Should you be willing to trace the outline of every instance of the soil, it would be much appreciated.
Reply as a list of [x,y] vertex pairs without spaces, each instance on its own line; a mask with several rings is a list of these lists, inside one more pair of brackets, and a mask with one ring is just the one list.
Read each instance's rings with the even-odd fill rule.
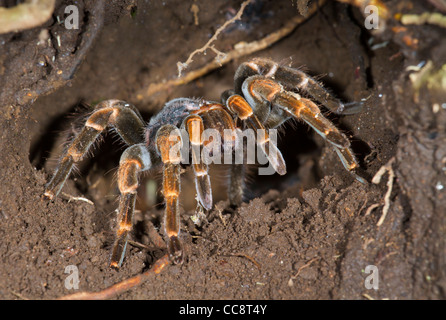
[[[263,177],[252,174],[248,183],[246,200],[238,209],[228,206],[225,182],[228,168],[215,168],[212,172],[215,206],[200,225],[195,225],[190,218],[195,212],[194,195],[189,173],[184,174],[182,190],[182,235],[187,254],[185,264],[168,267],[142,284],[114,298],[123,299],[446,299],[446,187],[446,95],[444,90],[446,46],[442,27],[428,24],[404,26],[394,18],[399,13],[443,12],[434,2],[386,1],[391,14],[386,26],[377,33],[364,28],[364,17],[359,9],[339,2],[328,2],[289,35],[266,49],[238,59],[186,85],[174,87],[149,97],[140,94],[151,84],[177,77],[177,62],[186,60],[190,53],[204,45],[221,25],[236,14],[242,1],[106,1],[76,1],[80,14],[80,29],[66,29],[63,24],[64,10],[72,1],[58,0],[52,19],[43,25],[26,31],[0,35],[0,173],[0,299],[51,299],[81,291],[98,291],[150,269],[156,259],[165,254],[165,248],[154,249],[148,234],[150,224],[159,229],[164,206],[159,191],[159,173],[144,176],[132,236],[122,268],[118,271],[108,268],[108,260],[114,231],[117,189],[114,177],[123,147],[112,134],[107,134],[94,153],[66,183],[62,194],[53,203],[42,198],[44,187],[56,165],[66,138],[75,134],[92,105],[103,99],[122,99],[136,105],[147,120],[170,99],[185,96],[219,101],[221,93],[233,86],[233,75],[238,65],[254,56],[267,57],[284,64],[303,68],[344,101],[364,101],[363,111],[347,116],[326,115],[352,140],[352,146],[369,180],[389,161],[394,175],[393,184],[387,198],[389,173],[383,175],[380,183],[361,184],[345,171],[335,152],[324,140],[303,124],[285,125],[279,145],[287,163],[288,175]],[[277,30],[299,12],[294,2],[287,0],[266,2],[258,0],[247,8],[241,20],[229,26],[218,38],[214,45],[219,51],[228,52],[237,42],[258,40]],[[79,289],[65,287],[66,266],[77,266],[79,273]],[[211,49],[206,55],[198,54],[185,73],[200,67],[216,55]],[[369,264],[378,267],[378,290],[370,289]],[[387,199],[389,206],[384,222],[378,226]],[[197,21],[191,9],[192,3],[198,6]],[[92,204],[73,197],[89,198]]]

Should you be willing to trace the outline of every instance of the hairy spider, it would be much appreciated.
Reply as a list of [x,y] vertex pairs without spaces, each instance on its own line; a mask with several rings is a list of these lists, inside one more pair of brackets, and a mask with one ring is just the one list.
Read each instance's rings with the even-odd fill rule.
[[[332,145],[344,166],[359,182],[367,182],[355,172],[359,165],[350,147],[350,140],[325,117],[315,103],[299,94],[312,98],[337,114],[351,114],[361,108],[358,104],[346,106],[326,91],[316,80],[299,70],[280,65],[270,60],[262,58],[256,58],[240,65],[235,74],[234,90],[229,90],[222,94],[222,103],[212,102],[200,99],[177,98],[167,103],[161,111],[146,124],[135,107],[125,102],[116,100],[107,100],[99,103],[81,131],[68,146],[61,157],[57,168],[44,193],[45,197],[52,199],[58,195],[74,164],[80,161],[87,153],[100,134],[107,128],[112,127],[129,147],[121,155],[117,178],[120,195],[117,231],[110,259],[111,267],[119,268],[123,260],[129,232],[132,228],[132,219],[138,186],[139,173],[153,168],[162,167],[163,173],[162,193],[165,199],[164,232],[167,237],[168,253],[173,263],[183,263],[182,243],[180,239],[179,199],[181,166],[184,159],[175,147],[189,141],[191,154],[198,203],[206,210],[210,210],[213,204],[210,178],[208,174],[208,163],[199,160],[200,150],[204,150],[210,142],[202,137],[207,128],[215,129],[221,133],[226,130],[237,132],[244,128],[265,132],[261,139],[256,140],[257,145],[264,153],[275,171],[281,175],[286,174],[286,166],[283,158],[275,143],[265,131],[265,128],[276,128],[291,118],[303,120]],[[231,167],[229,187],[229,198],[232,205],[241,204],[243,195],[244,164],[235,164]],[[233,139],[229,146],[234,151],[238,139]],[[177,133],[180,128],[187,133],[186,137]],[[229,145],[226,140],[225,148]]]

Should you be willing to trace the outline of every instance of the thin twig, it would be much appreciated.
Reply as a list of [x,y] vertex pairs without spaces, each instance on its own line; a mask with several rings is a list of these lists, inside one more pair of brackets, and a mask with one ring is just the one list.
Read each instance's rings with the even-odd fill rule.
[[296,274],[293,276],[291,276],[288,282],[288,286],[293,286],[293,280],[294,280],[298,277],[302,270],[308,267],[315,261],[319,259],[320,259],[320,257],[316,257],[312,259],[298,269]]
[[143,273],[125,280],[114,285],[104,290],[97,292],[81,292],[61,297],[57,300],[102,300],[109,299],[129,290],[141,284],[151,277],[155,275],[160,273],[170,262],[168,255],[167,254],[158,260],[157,260],[151,269]]
[[84,197],[78,197],[70,195],[66,193],[63,192],[60,194],[67,198],[68,202],[75,201],[82,201],[94,206],[94,203],[90,200]]
[[222,57],[217,57],[202,67],[188,73],[178,78],[150,84],[148,88],[137,94],[137,100],[144,100],[160,92],[165,91],[174,86],[178,86],[186,84],[196,79],[201,77],[214,70],[217,69],[231,61],[264,49],[270,46],[288,35],[299,25],[310,18],[317,10],[320,7],[324,4],[326,0],[319,0],[312,3],[308,10],[308,15],[304,17],[297,15],[289,21],[281,28],[262,39],[248,43],[244,42],[240,42],[234,45],[234,49],[228,52]]
[[127,243],[132,246],[140,249],[152,251],[158,250],[161,248],[154,246],[149,246],[142,243],[130,240],[128,240]]
[[251,262],[260,270],[261,270],[261,266],[255,259],[250,256],[247,255],[243,253],[230,253],[222,256],[229,256],[242,257],[247,259]]
[[216,206],[215,204],[215,208],[218,214],[218,216],[222,222],[225,227],[226,227],[226,220],[223,216],[222,213],[223,209],[217,204]]

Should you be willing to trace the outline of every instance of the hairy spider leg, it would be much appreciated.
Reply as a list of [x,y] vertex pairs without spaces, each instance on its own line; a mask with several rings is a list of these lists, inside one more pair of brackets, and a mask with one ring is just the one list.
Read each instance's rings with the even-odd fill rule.
[[235,89],[237,94],[241,94],[244,81],[248,78],[254,75],[261,75],[265,77],[273,79],[289,89],[299,90],[302,93],[306,93],[325,106],[331,111],[338,114],[354,114],[362,111],[362,103],[351,103],[346,105],[332,95],[315,79],[303,72],[297,69],[281,65],[269,59],[263,58],[255,58],[240,65],[235,74]]
[[182,137],[178,128],[174,125],[166,124],[161,127],[157,132],[155,140],[157,151],[161,158],[163,165],[163,183],[162,188],[165,201],[164,228],[168,238],[167,245],[169,257],[174,264],[181,264],[183,261],[183,250],[181,242],[179,238],[180,226],[179,198],[181,186],[181,165],[180,167],[181,157]]
[[269,101],[272,105],[283,109],[289,114],[297,119],[301,119],[309,125],[321,136],[333,146],[345,167],[360,182],[365,183],[367,182],[354,171],[360,167],[350,147],[350,140],[326,118],[322,114],[320,110],[315,103],[308,99],[302,98],[296,93],[284,90],[280,84],[271,79],[260,76],[252,76],[245,81],[243,85],[243,91],[247,99],[250,104],[262,104],[265,100]]
[[188,133],[192,157],[192,165],[194,173],[197,196],[199,203],[207,210],[211,210],[213,202],[210,178],[208,172],[208,165],[201,160],[201,149],[204,143],[203,138],[204,127],[203,120],[199,115],[193,114],[185,118],[183,125]]
[[286,166],[285,162],[281,153],[273,141],[270,140],[269,135],[264,126],[259,120],[246,100],[242,96],[238,95],[233,95],[227,99],[226,104],[229,110],[235,114],[239,119],[246,123],[249,128],[253,129],[256,133],[260,130],[263,130],[264,133],[263,140],[257,140],[258,145],[266,156],[271,164],[275,171],[281,175],[286,174]]
[[126,245],[127,245],[128,235],[131,230],[133,225],[132,221],[139,182],[138,180],[140,172],[147,170],[151,168],[151,156],[144,142],[128,147],[121,156],[118,172],[118,185],[120,193],[118,220],[115,242],[114,243],[110,260],[110,266],[114,268],[120,268],[125,255]]
[[233,164],[230,169],[229,181],[228,194],[230,205],[235,206],[239,206],[243,202],[243,198],[245,186],[245,180],[246,170],[244,164]]
[[[243,201],[243,197],[245,188],[245,184],[246,168],[245,164],[234,164],[230,167],[229,180],[229,184],[228,193],[230,205],[235,206],[239,206]],[[235,90],[231,89],[222,93],[221,98],[223,105],[226,105],[228,98],[235,94]],[[236,127],[244,127],[244,123],[239,123],[240,121],[235,118]],[[241,147],[243,147],[244,142],[243,140],[239,142]]]
[[127,145],[133,145],[144,141],[143,134],[145,125],[143,120],[137,109],[133,106],[123,101],[115,100],[106,100],[101,102],[96,106],[95,110],[87,120],[84,127],[81,131],[68,146],[61,157],[51,180],[47,183],[44,194],[45,197],[52,199],[58,195],[71,171],[74,164],[82,160],[102,132],[109,126],[115,129]]
[[[223,104],[213,103],[202,107],[197,111],[194,112],[206,119],[206,128],[214,128],[219,127],[221,132],[225,129],[229,129],[229,131],[233,133],[230,137],[225,136],[225,151],[231,150],[231,153],[236,148],[238,143],[244,143],[238,137],[240,129],[236,125],[228,109]],[[231,205],[237,205],[241,204],[243,200],[243,196],[245,176],[245,164],[232,164],[230,170],[228,193],[229,200]]]

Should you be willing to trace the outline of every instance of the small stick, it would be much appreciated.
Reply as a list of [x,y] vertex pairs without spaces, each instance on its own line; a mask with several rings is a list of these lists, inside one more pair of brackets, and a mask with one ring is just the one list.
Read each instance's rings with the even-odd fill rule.
[[157,260],[151,269],[143,273],[125,280],[114,285],[101,291],[97,292],[81,292],[64,296],[57,299],[59,300],[102,300],[109,299],[120,294],[129,290],[141,284],[145,281],[152,276],[160,273],[166,266],[170,264],[170,260],[167,254],[158,260]]
[[221,209],[219,205],[215,205],[215,208],[218,214],[218,216],[222,222],[225,227],[226,227],[226,220],[223,216],[222,213],[223,209],[222,208]]
[[[227,256],[244,257],[254,264],[259,270],[261,269],[261,265],[253,258],[243,253],[230,253],[225,255]],[[224,254],[223,256],[225,256]]]
[[298,269],[296,274],[293,276],[291,276],[288,282],[288,286],[292,286],[293,284],[293,280],[294,280],[298,277],[302,270],[308,267],[316,260],[320,259],[320,257],[316,257],[312,259]]
[[381,205],[380,203],[378,203],[371,205],[366,211],[366,212],[364,216],[368,216],[373,210]]
[[152,251],[158,250],[161,248],[154,246],[149,246],[142,243],[130,240],[127,241],[128,244],[137,248]]
[[364,293],[363,296],[364,297],[369,300],[376,300],[368,294]]

